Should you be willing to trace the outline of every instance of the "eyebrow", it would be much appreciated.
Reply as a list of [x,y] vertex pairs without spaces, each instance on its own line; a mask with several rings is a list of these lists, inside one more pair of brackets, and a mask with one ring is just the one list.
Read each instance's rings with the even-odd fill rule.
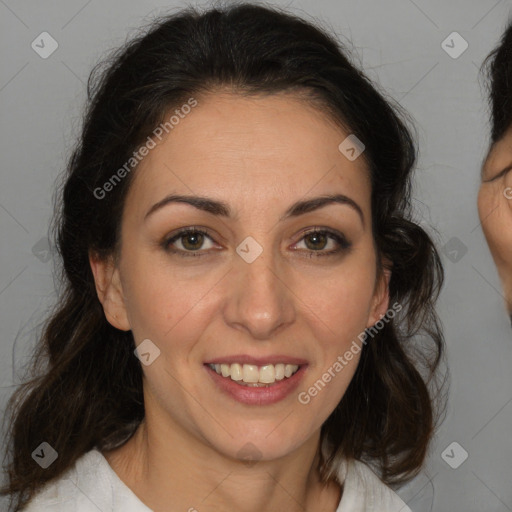
[[[214,215],[228,218],[232,216],[232,211],[228,204],[222,201],[211,199],[206,197],[185,195],[180,195],[170,194],[152,206],[144,216],[144,220],[157,211],[166,206],[173,203],[183,203],[188,204],[198,209]],[[335,194],[333,195],[325,195],[313,198],[298,201],[291,205],[280,218],[279,221],[283,221],[289,218],[296,217],[319,209],[331,204],[340,204],[350,206],[360,217],[363,227],[365,223],[364,215],[361,208],[354,200],[347,196],[342,194]]]

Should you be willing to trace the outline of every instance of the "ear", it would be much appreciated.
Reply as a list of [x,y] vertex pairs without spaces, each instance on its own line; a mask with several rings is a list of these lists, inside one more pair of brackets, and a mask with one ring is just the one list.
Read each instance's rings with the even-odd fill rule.
[[368,328],[374,325],[386,314],[389,306],[389,283],[391,276],[391,270],[388,264],[390,262],[383,262],[383,267],[380,273],[377,277],[373,298],[367,325],[366,327]]
[[97,295],[103,307],[106,319],[110,324],[118,329],[126,331],[130,330],[131,328],[126,311],[125,301],[119,274],[119,270],[115,264],[112,257],[106,258],[101,258],[95,252],[89,251],[89,261],[94,278]]

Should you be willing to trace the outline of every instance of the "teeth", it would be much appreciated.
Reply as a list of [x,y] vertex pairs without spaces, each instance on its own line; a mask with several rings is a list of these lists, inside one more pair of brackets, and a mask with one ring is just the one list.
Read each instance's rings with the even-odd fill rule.
[[210,364],[209,366],[220,375],[238,382],[243,385],[258,387],[265,384],[271,384],[277,381],[290,377],[298,370],[299,366],[290,364],[277,364],[275,365],[269,364],[259,367],[255,365],[246,364],[242,365],[237,363],[228,364]]
[[264,365],[259,371],[259,382],[266,383],[271,383],[275,382],[275,369],[273,365]]
[[242,380],[247,383],[257,383],[259,380],[259,371],[257,366],[253,365],[244,364],[243,367],[243,378]]
[[239,381],[243,380],[242,370],[242,366],[239,364],[235,363],[230,366],[226,364],[227,370],[229,373],[226,377],[230,376],[232,380]]

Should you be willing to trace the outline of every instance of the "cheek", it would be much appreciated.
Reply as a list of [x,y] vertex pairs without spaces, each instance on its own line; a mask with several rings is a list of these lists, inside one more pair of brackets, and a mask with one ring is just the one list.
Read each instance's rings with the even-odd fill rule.
[[296,295],[301,298],[298,304],[304,303],[303,313],[317,332],[315,337],[331,352],[344,350],[366,327],[371,309],[376,276],[375,259],[371,247],[359,250],[331,272],[325,272],[320,275],[311,273],[301,273],[295,284]]
[[479,191],[478,198],[478,208],[480,220],[485,237],[492,252],[494,253],[496,249],[496,245],[499,240],[499,233],[502,222],[500,211],[501,207],[498,200],[497,195],[494,189],[488,186],[482,185]]
[[199,271],[199,267],[187,270],[158,261],[142,255],[134,258],[127,255],[124,275],[123,288],[125,292],[125,302],[130,323],[134,336],[136,340],[147,338],[158,340],[160,346],[165,346],[167,340],[172,339],[180,332],[180,340],[183,336],[180,331],[187,328],[192,332],[198,326],[197,321],[204,313],[204,309],[208,304],[208,293],[219,279],[218,271],[209,272]]
[[478,208],[483,230],[490,249],[499,268],[502,264],[512,264],[512,199],[506,199],[504,190],[500,187],[489,187],[481,186],[478,196]]
[[489,213],[496,205],[493,206],[493,196],[491,193],[491,189],[486,185],[481,185],[479,189],[477,200],[478,211],[481,224],[485,233],[486,227],[485,220],[487,220]]
[[[312,313],[316,314],[319,320],[323,320],[325,324],[334,334],[351,332],[355,329],[364,329],[370,309],[374,281],[368,279],[366,283],[356,279],[354,275],[345,275],[341,272],[339,276],[331,276],[323,282],[319,280],[313,283],[304,283],[304,287],[301,295]],[[313,284],[313,288],[308,285]],[[371,275],[372,271],[367,273]]]

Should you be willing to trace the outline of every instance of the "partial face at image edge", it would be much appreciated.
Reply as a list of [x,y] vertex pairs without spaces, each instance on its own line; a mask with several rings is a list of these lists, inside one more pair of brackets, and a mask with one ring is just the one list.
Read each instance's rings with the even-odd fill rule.
[[478,207],[482,228],[498,271],[504,292],[504,298],[512,326],[512,125],[506,132],[503,137],[492,145],[486,158],[482,171],[482,179],[478,196]]

